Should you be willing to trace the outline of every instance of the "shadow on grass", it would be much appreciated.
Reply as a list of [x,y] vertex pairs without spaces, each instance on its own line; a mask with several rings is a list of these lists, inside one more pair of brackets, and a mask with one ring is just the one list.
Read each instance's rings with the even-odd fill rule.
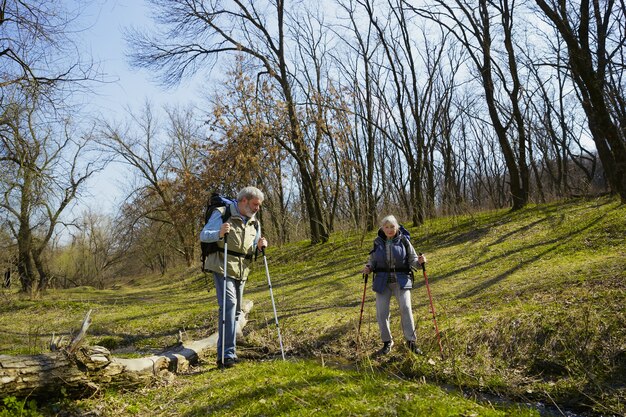
[[[504,260],[513,255],[525,252],[551,245],[552,245],[533,257],[535,261],[540,260],[559,248],[567,245],[577,236],[597,225],[605,215],[601,214],[584,225],[565,236],[557,236],[552,239],[508,250],[500,254],[466,266],[461,267],[440,275],[429,275],[428,278],[431,284],[438,281],[447,279],[469,271],[473,269],[479,269],[485,265]],[[467,298],[473,296],[503,280],[510,275],[525,267],[528,263],[520,263],[501,273],[458,295],[457,299]],[[495,246],[503,243],[509,238],[517,234],[526,232],[540,224],[553,219],[553,217],[544,217],[512,231],[500,237],[495,241],[489,244],[476,258],[483,256],[487,253],[487,248]],[[425,286],[425,282],[421,278],[417,276],[421,272],[417,271],[414,288],[421,288]],[[491,226],[480,228],[482,233]],[[609,203],[598,203],[598,208]]]
[[[465,270],[484,265],[512,255],[512,254],[548,245],[554,245],[547,248],[542,252],[535,256],[535,260],[540,260],[547,255],[566,245],[578,235],[591,228],[601,221],[602,216],[599,216],[583,227],[579,228],[573,233],[566,237],[557,237],[553,239],[508,251],[502,254],[464,268]],[[499,282],[515,272],[526,266],[526,263],[519,263],[494,277],[483,282],[473,288],[466,291],[458,295],[457,299],[467,298],[473,296]],[[462,271],[457,270],[445,275],[449,276],[454,275]]]
[[[582,205],[578,199],[524,208],[520,211],[502,213],[502,211],[496,211],[490,214],[486,218],[478,219],[473,216],[456,223],[444,233],[436,233],[431,236],[416,239],[414,245],[417,249],[421,247],[428,247],[428,250],[444,248],[477,241],[487,235],[492,228],[511,222],[519,222],[528,217],[532,218],[541,213],[544,217],[518,229],[501,236],[498,240],[491,244],[495,245],[501,243],[515,234],[529,230],[546,221],[552,221],[558,217],[562,221],[565,215],[580,212],[586,212],[592,209],[596,209],[613,204],[614,200],[606,199],[595,200],[595,204],[587,205]],[[616,210],[620,206],[616,206],[611,210]],[[475,227],[478,223],[481,227]]]
[[326,305],[322,305],[318,304],[314,306],[305,306],[293,308],[283,308],[278,312],[278,316],[279,320],[295,317],[302,315],[314,313],[332,309],[351,308],[355,307],[360,306],[361,302],[360,300],[356,300],[351,302],[347,303],[340,304],[332,303]]

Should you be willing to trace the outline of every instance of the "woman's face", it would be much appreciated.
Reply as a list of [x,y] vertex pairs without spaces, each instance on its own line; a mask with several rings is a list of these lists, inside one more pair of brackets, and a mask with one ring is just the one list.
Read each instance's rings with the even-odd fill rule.
[[387,238],[392,238],[396,235],[397,231],[397,229],[395,225],[390,223],[387,223],[383,225],[383,230]]

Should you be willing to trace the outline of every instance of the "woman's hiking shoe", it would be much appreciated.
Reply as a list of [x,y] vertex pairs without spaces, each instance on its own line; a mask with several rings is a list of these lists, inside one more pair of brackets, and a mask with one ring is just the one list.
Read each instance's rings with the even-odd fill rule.
[[407,346],[409,350],[413,353],[418,355],[422,355],[423,353],[416,345],[414,341],[407,341]]
[[377,353],[377,355],[384,355],[389,354],[393,345],[393,341],[389,341],[387,342],[383,342],[383,346]]

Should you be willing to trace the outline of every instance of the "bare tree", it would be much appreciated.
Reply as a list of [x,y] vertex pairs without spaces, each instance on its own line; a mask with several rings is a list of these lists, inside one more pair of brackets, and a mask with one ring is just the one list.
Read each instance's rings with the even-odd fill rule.
[[[356,224],[360,226],[360,220],[364,218],[365,228],[369,232],[376,227],[376,205],[380,188],[375,180],[376,166],[376,159],[375,147],[379,134],[376,127],[381,125],[374,101],[374,77],[371,72],[376,71],[374,64],[374,55],[378,52],[371,20],[365,18],[365,23],[359,18],[356,0],[347,0],[339,3],[340,8],[346,13],[349,23],[346,29],[352,35],[344,38],[350,59],[346,59],[346,54],[341,49],[335,56],[335,61],[340,73],[347,79],[343,88],[350,93],[347,97],[352,97],[353,127],[349,131],[352,135],[347,156],[344,160],[344,164],[352,165],[356,180],[348,181],[347,185],[349,205]],[[352,184],[356,184],[355,190]]]
[[[550,62],[536,60],[536,55],[525,54],[525,65],[536,86],[535,90],[525,94],[529,132],[534,137],[529,152],[533,153],[529,159],[534,172],[537,191],[542,201],[555,196],[560,198],[588,192],[596,171],[596,153],[583,146],[579,138],[588,135],[585,116],[575,97],[576,92],[572,87],[566,71],[560,70],[567,67],[563,50],[564,45],[553,27],[553,35],[546,38],[553,55]],[[532,46],[528,45],[527,51],[532,51]]]
[[59,96],[54,93],[64,85],[76,87],[77,83],[88,80],[93,76],[91,64],[84,65],[79,59],[72,40],[68,35],[72,32],[71,24],[77,13],[66,10],[63,3],[44,0],[1,0],[0,5],[0,104],[7,105],[6,101],[11,95],[8,89],[17,85],[29,90],[36,90],[40,101],[44,98],[59,103]]
[[[529,175],[526,152],[528,147],[526,132],[520,107],[520,95],[521,85],[513,41],[513,30],[514,2],[510,4],[507,0],[479,0],[476,8],[473,2],[462,0],[447,1],[435,0],[433,7],[413,8],[419,15],[432,20],[448,30],[465,48],[479,73],[491,122],[495,131],[508,171],[513,210],[520,209],[527,203],[529,192]],[[504,61],[497,62],[494,53],[494,15],[500,18],[502,41],[506,53]],[[499,100],[498,88],[502,88],[507,96],[511,110],[509,118],[503,111],[504,105]],[[516,142],[510,143],[510,136],[516,137]],[[511,135],[511,128],[515,128],[516,135]]]
[[624,50],[626,46],[626,31],[623,24],[626,19],[626,7],[623,1],[592,1],[566,2],[551,0],[535,0],[543,15],[555,26],[566,45],[569,53],[569,72],[579,92],[582,106],[587,116],[589,127],[613,193],[620,195],[621,201],[626,203],[626,98],[623,79],[624,69]]
[[303,189],[303,197],[308,215],[312,243],[326,242],[330,236],[325,221],[326,214],[322,203],[319,167],[315,158],[315,144],[308,144],[303,131],[294,91],[294,76],[289,63],[286,24],[287,17],[284,0],[263,2],[248,0],[236,0],[227,3],[190,0],[183,2],[172,0],[151,0],[156,20],[164,30],[153,35],[137,31],[129,32],[128,39],[134,50],[131,56],[133,65],[158,71],[166,84],[173,84],[201,69],[210,70],[223,54],[244,54],[256,60],[260,67],[259,72],[268,76],[277,83],[288,115],[289,135],[285,138],[277,138],[278,143],[287,151],[297,164]]
[[203,155],[200,149],[200,145],[205,137],[205,127],[193,107],[189,106],[184,108],[166,108],[167,118],[167,123],[165,127],[165,134],[169,141],[168,145],[171,149],[170,159],[167,163],[167,171],[175,176],[171,188],[171,193],[176,209],[172,212],[175,229],[181,228],[186,237],[185,241],[181,240],[182,254],[186,261],[195,257],[195,245],[198,241],[198,234],[202,226],[202,217],[198,214],[202,212],[207,200],[208,195],[200,191],[206,187],[200,175],[203,161]]
[[292,196],[288,189],[289,182],[284,179],[293,177],[292,162],[279,143],[279,139],[288,136],[287,116],[281,109],[284,105],[275,92],[275,88],[266,77],[258,77],[249,67],[249,61],[240,56],[232,70],[227,71],[223,93],[217,93],[212,96],[209,103],[211,116],[207,122],[211,133],[207,141],[207,150],[201,175],[203,182],[211,187],[213,191],[220,191],[227,194],[233,194],[242,187],[252,184],[258,185],[266,195],[261,213],[264,233],[274,242],[285,243],[288,239],[290,229],[289,225],[293,218],[287,207]]
[[[434,71],[440,74],[436,77],[431,77],[439,82],[433,86],[433,101],[437,103],[430,118],[429,139],[427,149],[436,149],[439,153],[440,159],[431,154],[429,158],[433,163],[429,165],[436,169],[436,160],[441,159],[441,182],[440,192],[436,192],[434,184],[428,186],[429,201],[433,206],[433,211],[436,205],[435,199],[438,194],[440,201],[443,212],[455,213],[462,204],[463,200],[461,185],[463,180],[462,169],[464,164],[459,155],[463,153],[464,145],[460,144],[462,135],[458,125],[465,108],[458,99],[457,73],[465,56],[451,43],[446,43],[447,47],[440,50],[440,55],[445,52],[447,65],[428,65],[429,71]],[[436,135],[438,140],[433,139]],[[433,53],[435,57],[439,54]],[[430,180],[435,183],[435,179]]]
[[130,113],[131,121],[127,126],[116,126],[108,122],[104,123],[100,141],[101,145],[115,157],[130,166],[139,179],[139,184],[133,190],[128,200],[139,198],[147,199],[152,204],[142,204],[142,216],[152,221],[170,225],[176,237],[176,250],[185,260],[188,266],[192,264],[197,243],[199,209],[202,205],[195,187],[197,183],[192,172],[194,146],[199,142],[195,125],[188,119],[193,117],[188,113],[181,113],[170,110],[168,124],[164,132],[164,124],[158,123],[158,117],[150,104],[146,103],[141,114]]
[[102,168],[106,162],[82,162],[87,155],[92,138],[90,132],[79,138],[69,120],[48,120],[49,113],[43,119],[36,97],[24,97],[19,94],[20,99],[7,106],[1,115],[5,122],[0,131],[0,141],[3,152],[0,156],[0,161],[8,170],[0,184],[1,191],[0,210],[5,218],[18,247],[18,269],[22,292],[35,294],[46,289],[49,276],[43,261],[43,254],[62,219],[61,215],[76,197],[89,177]]
[[296,13],[292,30],[298,61],[297,81],[303,98],[303,133],[314,152],[314,165],[319,173],[325,216],[326,230],[333,231],[340,207],[340,196],[347,185],[345,175],[344,154],[350,134],[350,125],[344,120],[348,111],[337,87],[338,83],[332,78],[335,74],[331,52],[336,48],[330,37],[329,25],[319,8],[315,10],[304,9]]
[[[374,2],[370,0],[358,1],[366,12],[384,52],[385,61],[379,64],[388,68],[390,79],[389,93],[390,98],[386,98],[382,101],[388,106],[388,115],[393,123],[393,131],[387,130],[387,138],[402,154],[406,162],[406,166],[409,177],[409,201],[405,202],[407,206],[412,208],[412,219],[414,224],[421,224],[424,220],[423,176],[424,172],[424,134],[422,120],[420,114],[423,108],[422,97],[418,91],[418,76],[412,50],[411,37],[407,23],[404,8],[400,7],[391,0],[388,1],[388,11],[390,15],[386,20],[382,21],[378,18]],[[380,98],[385,92],[381,91]]]
[[[115,223],[110,217],[87,210],[76,223],[76,231],[72,231],[70,243],[59,245],[53,254],[50,268],[51,274],[56,280],[56,284],[67,288],[71,286],[86,285],[93,285],[103,289],[109,272],[128,255],[129,242],[122,238],[125,234],[120,225]],[[51,286],[55,283],[51,280]]]

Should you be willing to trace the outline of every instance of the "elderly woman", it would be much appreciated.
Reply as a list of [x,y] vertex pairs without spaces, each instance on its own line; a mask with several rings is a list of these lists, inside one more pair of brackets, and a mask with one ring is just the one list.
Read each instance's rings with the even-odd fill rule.
[[399,223],[394,215],[388,215],[382,219],[380,228],[374,242],[374,248],[370,253],[369,260],[363,270],[364,275],[374,271],[373,289],[376,294],[376,314],[383,346],[377,353],[381,355],[388,354],[394,344],[390,329],[390,301],[393,293],[398,303],[401,317],[401,325],[408,349],[412,352],[418,354],[423,353],[416,345],[415,327],[412,311],[410,291],[412,287],[412,269],[416,269],[426,261],[425,257],[417,254],[407,237],[401,232]]

